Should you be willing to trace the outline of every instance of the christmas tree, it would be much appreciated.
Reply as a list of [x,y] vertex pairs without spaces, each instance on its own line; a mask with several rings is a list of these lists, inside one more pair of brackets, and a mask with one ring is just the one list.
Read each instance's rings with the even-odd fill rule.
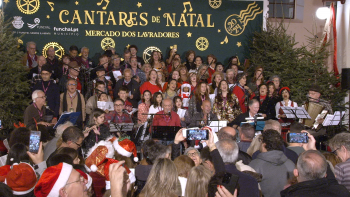
[[13,128],[13,123],[20,121],[24,122],[23,121],[23,114],[25,109],[28,105],[30,101],[29,97],[30,93],[29,84],[27,78],[28,68],[21,64],[21,58],[23,57],[23,53],[18,48],[18,42],[19,38],[14,36],[12,32],[12,26],[11,21],[5,21],[3,14],[0,9],[0,77],[0,119],[2,123],[3,131],[10,130]]
[[326,50],[327,43],[323,45],[311,30],[309,35],[307,45],[297,46],[294,36],[287,33],[287,27],[284,25],[282,21],[275,24],[268,22],[266,31],[256,32],[251,46],[251,62],[256,66],[261,65],[264,69],[264,76],[267,78],[277,74],[281,79],[281,86],[288,86],[291,90],[292,100],[300,104],[304,103],[307,99],[308,88],[313,84],[317,84],[321,87],[322,99],[330,101],[333,107],[343,102],[346,95],[346,91],[341,89],[339,85],[341,80],[339,76],[335,76],[333,72],[328,72],[325,62],[326,58],[330,55],[330,52]]

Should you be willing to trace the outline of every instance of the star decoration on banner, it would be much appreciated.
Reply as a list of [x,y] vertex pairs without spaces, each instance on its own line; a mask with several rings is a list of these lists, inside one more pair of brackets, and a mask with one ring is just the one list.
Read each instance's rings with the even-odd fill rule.
[[158,7],[158,11],[161,11],[161,7]]
[[218,33],[222,32],[220,31],[222,30],[218,29]]
[[2,2],[6,3],[9,3],[9,0],[5,0]]
[[237,42],[236,46],[237,45],[239,47],[243,46],[242,45],[241,42]]
[[48,15],[45,17],[48,19],[50,19],[50,16]]
[[79,2],[77,1],[74,2],[76,3],[74,4],[79,5]]
[[137,5],[138,8],[142,7],[142,3],[138,2]]
[[130,46],[130,45],[129,43],[126,47],[128,50]]
[[192,35],[191,31],[190,33],[189,31],[187,34],[188,37],[191,37]]

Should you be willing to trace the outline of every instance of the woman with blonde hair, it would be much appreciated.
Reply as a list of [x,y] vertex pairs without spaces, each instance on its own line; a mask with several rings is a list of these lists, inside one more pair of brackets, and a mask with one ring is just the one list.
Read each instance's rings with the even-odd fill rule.
[[153,166],[149,175],[145,186],[141,192],[139,196],[140,197],[165,197],[163,196],[172,197],[177,197],[176,190],[176,186],[178,179],[178,175],[177,170],[175,165],[170,159],[164,158],[160,158],[156,160],[156,161],[153,165]]
[[185,197],[203,197],[207,196],[208,192],[208,188],[209,182],[212,176],[211,172],[205,167],[201,165],[194,167],[191,170],[187,179],[186,189],[185,193]]

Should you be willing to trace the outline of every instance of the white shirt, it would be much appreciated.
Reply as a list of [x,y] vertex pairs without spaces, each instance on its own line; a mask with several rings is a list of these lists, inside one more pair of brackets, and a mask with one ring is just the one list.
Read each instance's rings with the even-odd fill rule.
[[180,176],[178,177],[180,182],[182,192],[182,196],[185,196],[186,185],[187,183],[187,178],[181,177]]
[[[155,109],[154,105],[151,105],[149,109],[149,112],[147,113],[152,114],[156,114],[158,112],[163,110],[163,108],[161,107],[156,107]],[[148,119],[150,119],[151,115],[148,115]]]
[[[276,107],[275,105],[276,114],[276,118],[279,119],[278,114],[279,116],[279,110],[281,107],[280,102],[277,102]],[[282,106],[289,107],[292,105],[292,101],[290,100],[289,100],[287,105],[286,106],[285,101],[281,101],[281,103],[284,105]],[[293,107],[298,107],[297,103],[295,102],[293,102]]]

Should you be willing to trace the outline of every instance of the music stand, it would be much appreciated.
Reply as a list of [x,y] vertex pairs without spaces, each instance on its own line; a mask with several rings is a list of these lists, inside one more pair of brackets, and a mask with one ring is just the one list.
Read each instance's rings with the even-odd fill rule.
[[152,138],[160,139],[164,141],[170,141],[174,140],[175,137],[177,133],[182,127],[174,126],[152,126],[153,128],[152,134]]
[[110,122],[109,124],[110,130],[111,133],[118,132],[125,132],[125,133],[133,130],[134,124],[135,123],[121,123],[117,124],[117,123]]
[[218,132],[222,127],[226,127],[227,125],[227,121],[225,120],[223,121],[212,121],[210,122],[209,127],[211,127],[213,132]]
[[286,116],[287,116],[288,119],[311,119],[310,115],[308,113],[305,109],[306,108],[300,107],[281,107],[281,108]]
[[324,126],[333,126],[338,125],[341,121],[344,115],[345,115],[345,111],[336,111],[333,115],[331,114],[327,114],[326,118],[325,119],[322,124]]

